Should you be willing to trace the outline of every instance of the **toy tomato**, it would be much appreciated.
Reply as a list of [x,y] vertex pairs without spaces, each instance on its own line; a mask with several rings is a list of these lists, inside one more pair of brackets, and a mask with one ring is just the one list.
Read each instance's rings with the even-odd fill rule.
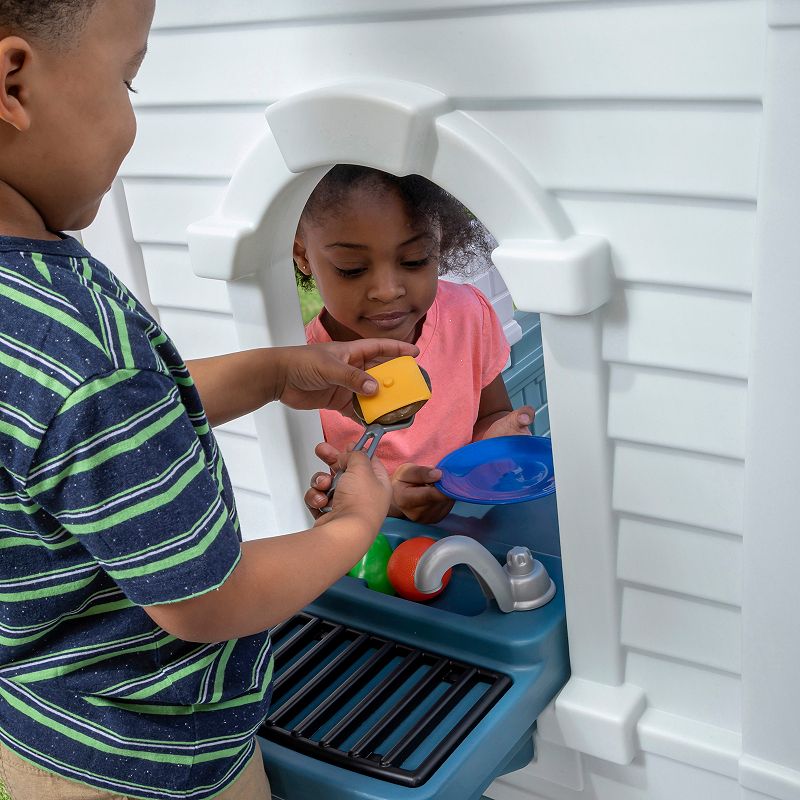
[[417,537],[405,541],[398,545],[390,557],[387,567],[387,576],[392,585],[399,596],[409,600],[424,602],[432,599],[439,595],[450,580],[452,569],[447,570],[442,579],[442,587],[437,591],[427,594],[420,592],[414,584],[414,574],[421,555],[436,541],[429,537]]
[[392,595],[396,592],[387,577],[387,565],[392,552],[391,546],[385,536],[379,533],[367,552],[348,573],[350,576],[365,580],[369,589],[383,593]]

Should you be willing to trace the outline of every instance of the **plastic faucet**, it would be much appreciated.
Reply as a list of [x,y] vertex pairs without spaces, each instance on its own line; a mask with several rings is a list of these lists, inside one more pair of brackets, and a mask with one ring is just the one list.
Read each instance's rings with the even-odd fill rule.
[[487,597],[495,600],[501,611],[507,613],[517,610],[531,610],[544,605],[551,600],[555,593],[555,585],[542,564],[534,558],[527,547],[517,546],[508,551],[505,565],[501,566],[488,550],[474,539],[461,535],[455,535],[440,539],[422,554],[417,565],[414,578],[417,589],[426,594],[440,589],[443,575],[449,568],[462,563],[469,567]]

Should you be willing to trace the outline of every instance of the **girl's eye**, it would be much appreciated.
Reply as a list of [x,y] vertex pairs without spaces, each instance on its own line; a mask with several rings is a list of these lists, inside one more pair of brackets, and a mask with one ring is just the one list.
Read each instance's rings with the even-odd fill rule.
[[129,92],[133,93],[137,93],[137,91],[132,85],[132,81],[127,81],[127,79],[124,83]]
[[356,277],[360,275],[365,271],[364,268],[360,268],[346,269],[335,267],[336,273],[341,277],[347,279]]
[[418,260],[409,261],[405,261],[401,262],[402,266],[409,268],[418,268],[427,265],[431,257],[427,256],[425,258]]

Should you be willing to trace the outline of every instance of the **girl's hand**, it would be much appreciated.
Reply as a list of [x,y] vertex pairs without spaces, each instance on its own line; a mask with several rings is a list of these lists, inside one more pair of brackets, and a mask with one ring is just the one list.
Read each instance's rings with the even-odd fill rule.
[[[359,452],[341,453],[337,460],[337,468],[346,470],[338,482],[334,496],[331,511],[317,516],[314,527],[318,528],[334,521],[351,520],[355,530],[363,531],[368,536],[367,545],[372,541],[386,518],[392,497],[392,486],[388,475],[383,465],[377,458],[369,459],[365,453]],[[314,490],[307,491],[306,498]],[[313,512],[313,506],[309,505]]]
[[398,467],[391,479],[392,491],[392,505],[389,513],[393,516],[403,516],[413,521],[425,524],[433,524],[444,518],[453,507],[454,501],[440,492],[433,484],[441,478],[442,473],[438,469],[406,463]]
[[293,408],[300,409],[329,408],[352,417],[352,392],[368,395],[374,394],[378,390],[377,382],[363,370],[385,360],[405,355],[416,356],[419,352],[416,346],[408,343],[387,339],[362,339],[348,342],[335,342],[274,349],[278,354],[278,369],[274,386],[274,398]]
[[[328,503],[327,493],[332,483],[333,475],[329,472],[316,472],[310,480],[310,487],[304,495],[304,501],[311,514],[316,518],[320,516],[322,510]],[[337,469],[340,453],[336,448],[325,442],[316,445],[315,453],[333,472]]]
[[507,413],[492,422],[492,424],[486,429],[481,438],[486,439],[514,435],[531,435],[529,425],[533,422],[535,413],[533,408],[529,406],[524,406]]

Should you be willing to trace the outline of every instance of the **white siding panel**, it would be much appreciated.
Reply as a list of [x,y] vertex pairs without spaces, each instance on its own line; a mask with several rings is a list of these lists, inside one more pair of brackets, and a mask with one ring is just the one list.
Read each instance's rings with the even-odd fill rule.
[[619,524],[618,557],[618,577],[623,580],[733,605],[741,604],[742,565],[741,540],[735,537],[679,526],[623,517]]
[[606,197],[583,197],[569,193],[558,198],[577,231],[606,237],[611,247],[614,273],[618,279],[640,283],[655,283],[743,292],[751,292],[754,256],[755,204],[710,205],[701,202],[657,200],[639,197],[622,200]]
[[730,457],[745,458],[745,420],[747,385],[746,381],[611,364],[608,434],[614,438]]
[[760,106],[734,106],[722,109],[703,105],[684,107],[665,104],[660,107],[625,107],[551,108],[513,111],[469,112],[485,127],[504,141],[545,187],[554,190],[602,191],[729,198],[753,200],[756,196],[758,139]]
[[133,177],[157,176],[162,177],[185,176],[215,178],[230,178],[241,161],[266,128],[265,106],[247,110],[237,110],[221,107],[210,106],[202,109],[166,110],[140,109],[137,114],[138,130],[136,142],[121,168],[122,175]]
[[142,250],[151,300],[156,306],[209,311],[220,313],[231,313],[227,284],[223,281],[201,278],[195,275],[192,269],[187,248],[182,247],[151,245],[144,244]]
[[688,290],[633,286],[627,286],[616,294],[606,311],[603,336],[603,357],[609,361],[631,363],[746,379],[748,366],[748,343],[750,308],[750,298],[736,295],[716,295]]
[[621,637],[623,645],[700,664],[738,674],[741,667],[741,627],[740,612],[735,609],[627,587],[623,591]]
[[741,727],[741,680],[733,676],[674,661],[669,661],[635,652],[628,652],[626,662],[626,682],[642,687],[647,693],[648,707],[685,717],[737,732]]
[[329,67],[335,65],[335,79],[400,78],[429,85],[455,97],[507,97],[760,98],[764,46],[764,8],[760,0],[713,0],[687,3],[611,3],[549,4],[502,14],[313,26],[236,27],[175,33],[155,31],[150,39],[150,53],[137,81],[139,104],[264,103],[323,83],[332,77]]
[[225,182],[153,181],[124,178],[124,184],[129,208],[134,239],[138,242],[183,245],[187,244],[186,228],[190,223],[212,215],[221,202],[227,187]]
[[235,435],[217,428],[215,433],[219,446],[222,452],[234,487],[248,490],[252,492],[268,493],[268,483],[265,471],[261,452],[257,439]]
[[278,531],[274,513],[273,500],[267,495],[245,490],[240,487],[235,487],[235,494],[236,506],[240,521],[240,531],[244,540],[273,536],[287,531]]
[[640,446],[616,444],[614,462],[613,507],[620,512],[672,521],[689,525],[741,535],[743,507],[744,465],[739,461]]
[[173,341],[184,360],[188,360],[233,352],[239,349],[235,326],[232,316],[187,311],[170,308],[160,309],[161,325]]

